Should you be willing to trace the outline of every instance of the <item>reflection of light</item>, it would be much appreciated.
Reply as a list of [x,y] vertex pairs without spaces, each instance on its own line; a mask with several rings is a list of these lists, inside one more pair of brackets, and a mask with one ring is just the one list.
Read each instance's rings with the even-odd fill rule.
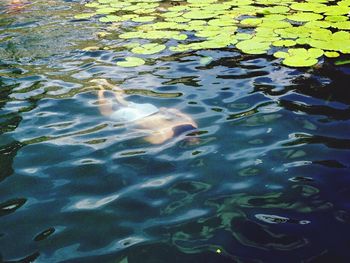
[[157,187],[162,186],[169,182],[170,182],[173,177],[174,176],[168,176],[164,178],[161,178],[153,180],[149,180],[149,181],[145,183],[140,186],[142,188],[153,187]]
[[98,208],[109,203],[114,201],[115,200],[119,197],[119,193],[102,199],[85,199],[75,204],[74,207],[78,209],[93,209]]
[[239,182],[228,184],[229,185],[231,189],[236,190],[245,189],[250,187],[254,184],[253,183],[250,179],[249,181],[241,182]]
[[123,248],[128,247],[141,242],[145,241],[147,239],[140,237],[130,237],[123,239],[119,241],[118,240],[117,247],[118,248]]

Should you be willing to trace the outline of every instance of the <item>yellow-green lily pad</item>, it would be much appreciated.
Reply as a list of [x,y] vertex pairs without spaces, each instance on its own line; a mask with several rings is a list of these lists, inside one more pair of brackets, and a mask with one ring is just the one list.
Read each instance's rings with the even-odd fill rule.
[[164,50],[166,47],[165,45],[154,43],[148,43],[150,44],[146,44],[134,48],[130,51],[136,54],[140,54],[147,55],[158,53]]
[[328,52],[324,52],[324,55],[329,58],[335,58],[340,56],[341,55],[337,52],[331,51],[326,51]]
[[126,56],[125,61],[121,61],[117,62],[117,65],[123,67],[134,67],[142,65],[146,64],[145,63],[145,61],[143,59],[135,57],[127,57]]
[[306,22],[311,21],[320,20],[324,17],[322,15],[309,12],[299,12],[288,16],[286,17],[290,20],[298,22]]

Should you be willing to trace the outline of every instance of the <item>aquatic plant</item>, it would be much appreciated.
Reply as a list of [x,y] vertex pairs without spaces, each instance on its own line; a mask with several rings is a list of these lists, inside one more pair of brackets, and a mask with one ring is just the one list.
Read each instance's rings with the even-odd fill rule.
[[123,67],[134,67],[139,66],[145,64],[145,61],[143,59],[135,57],[127,57],[126,56],[125,61],[121,61],[117,62],[117,65]]
[[333,58],[346,54],[350,54],[350,23],[349,19],[350,5],[350,0],[335,1],[331,0],[309,0],[302,2],[294,0],[283,0],[278,2],[270,0],[190,0],[178,2],[162,2],[158,0],[98,0],[85,5],[95,11],[77,15],[76,19],[88,19],[95,16],[103,23],[118,23],[119,27],[110,27],[109,29],[117,32],[119,39],[125,39],[125,48],[128,48],[128,39],[145,39],[151,42],[130,49],[132,53],[147,55],[162,52],[167,49],[172,52],[186,52],[192,50],[225,48],[229,47],[236,48],[244,53],[256,55],[263,54],[274,54],[285,65],[292,67],[310,67],[320,62],[324,57]]

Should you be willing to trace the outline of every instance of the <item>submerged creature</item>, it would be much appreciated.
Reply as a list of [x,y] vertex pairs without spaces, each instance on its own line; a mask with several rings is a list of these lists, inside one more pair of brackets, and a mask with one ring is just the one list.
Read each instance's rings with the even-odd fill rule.
[[[150,134],[144,139],[148,142],[155,144],[161,144],[168,140],[186,132],[195,130],[198,127],[194,120],[189,116],[174,108],[167,108],[163,107],[159,108],[149,103],[135,103],[127,101],[124,97],[125,93],[121,88],[113,85],[104,79],[94,79],[89,82],[96,83],[99,89],[98,96],[99,109],[102,115],[111,117],[111,119],[125,123],[129,122],[134,124],[137,126],[150,131]],[[107,89],[112,90],[115,98],[113,101],[105,97],[105,93]]]

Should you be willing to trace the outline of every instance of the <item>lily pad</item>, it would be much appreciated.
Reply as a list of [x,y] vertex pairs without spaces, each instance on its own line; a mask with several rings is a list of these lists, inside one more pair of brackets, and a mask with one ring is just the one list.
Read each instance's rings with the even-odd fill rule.
[[314,58],[307,58],[296,56],[292,56],[284,59],[282,63],[285,65],[292,67],[309,67],[314,65],[317,64],[318,60]]
[[166,47],[165,45],[154,43],[150,43],[137,47],[134,48],[130,51],[136,54],[140,54],[147,55],[158,53],[164,50]]
[[[322,56],[333,57],[350,54],[350,23],[348,15],[350,10],[350,0],[303,0],[280,0],[278,3],[274,0],[189,0],[177,2],[173,4],[166,3],[159,0],[92,0],[96,2],[86,4],[87,7],[95,8],[95,13],[90,13],[75,15],[78,20],[92,17],[97,13],[101,22],[113,23],[104,29],[110,31],[119,33],[119,41],[115,46],[126,48],[137,54],[151,55],[163,51],[167,46],[155,43],[141,44],[141,39],[171,39],[169,50],[176,52],[185,52],[191,50],[212,49],[228,47],[234,45],[243,53],[250,54],[267,54],[274,51],[274,56],[283,59],[283,64],[296,67],[313,66]],[[124,39],[137,39],[132,44],[120,43]],[[306,49],[290,48],[297,45],[303,45]],[[100,38],[106,37],[108,34],[100,34]],[[137,23],[120,23],[126,21],[131,21]],[[110,34],[109,38],[113,38],[114,34]]]
[[288,53],[282,55],[282,54],[275,53],[274,56],[283,58],[285,59],[281,62],[285,65],[292,67],[309,67],[314,65],[318,63],[318,62],[317,58],[321,56],[322,56],[323,52],[322,50],[314,48],[307,50],[303,48],[296,48],[294,49],[290,49],[289,48]]
[[327,51],[328,52],[324,52],[324,55],[329,58],[335,58],[340,56],[341,55],[337,52]]
[[145,63],[145,61],[143,59],[135,57],[127,57],[126,56],[125,61],[121,61],[117,62],[117,65],[123,67],[134,67],[142,65],[146,64]]
[[278,47],[290,47],[296,45],[296,42],[292,40],[280,40],[273,42],[272,45]]
[[300,22],[304,22],[311,21],[320,20],[324,17],[322,15],[309,12],[298,12],[300,13],[295,13],[291,15],[287,16],[288,19],[293,21]]
[[193,19],[198,19],[202,20],[203,19],[207,19],[212,18],[217,16],[217,13],[208,11],[199,10],[196,10],[188,12],[183,15],[184,18]]
[[131,20],[134,22],[150,22],[156,19],[156,17],[152,16],[145,16],[141,17],[136,17]]
[[258,42],[253,39],[249,39],[251,40],[246,40],[239,42],[236,46],[236,47],[245,53],[250,54],[264,54],[269,49],[270,45],[270,43],[268,42]]
[[291,9],[299,11],[307,11],[317,13],[322,13],[323,9],[327,6],[325,4],[317,3],[310,3],[304,2],[306,3],[293,3],[290,7]]

